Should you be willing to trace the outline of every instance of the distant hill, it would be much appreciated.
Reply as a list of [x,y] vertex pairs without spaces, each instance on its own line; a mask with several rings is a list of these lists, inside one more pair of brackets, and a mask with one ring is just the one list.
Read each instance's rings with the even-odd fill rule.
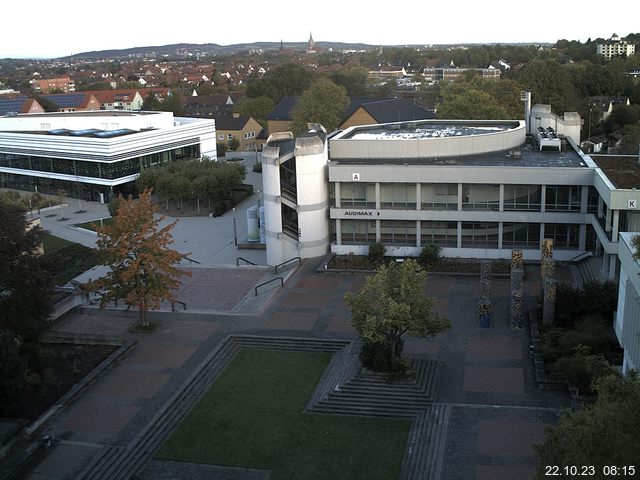
[[[255,42],[229,45],[225,46],[213,43],[201,44],[190,44],[186,43],[157,46],[151,46],[84,52],[61,58],[87,59],[124,58],[150,56],[171,56],[222,55],[233,54],[245,51],[261,49],[265,51],[274,51],[280,48],[280,42]],[[375,46],[359,43],[327,42],[316,42],[316,48],[340,50],[351,49],[358,50],[378,48]],[[287,49],[303,50],[307,48],[307,42],[285,42],[281,45]]]

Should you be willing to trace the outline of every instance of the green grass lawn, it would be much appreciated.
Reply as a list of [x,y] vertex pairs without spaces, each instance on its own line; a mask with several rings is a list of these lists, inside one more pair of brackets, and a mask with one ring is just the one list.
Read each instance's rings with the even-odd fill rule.
[[[76,227],[78,227],[93,231],[97,231],[101,224],[100,220],[95,220],[87,222],[86,222],[79,224],[75,224]],[[106,219],[102,219],[102,225],[106,226],[111,224],[112,222],[112,218],[104,218]]]
[[96,265],[98,261],[95,250],[79,244],[48,234],[43,234],[43,244],[45,256],[49,258],[49,270],[54,279],[55,285],[62,285]]
[[388,480],[398,477],[410,426],[410,420],[397,419],[305,414],[303,410],[330,359],[330,354],[299,352],[279,352],[243,349],[157,453],[156,457],[162,459],[272,470],[272,480],[297,479],[339,479]]

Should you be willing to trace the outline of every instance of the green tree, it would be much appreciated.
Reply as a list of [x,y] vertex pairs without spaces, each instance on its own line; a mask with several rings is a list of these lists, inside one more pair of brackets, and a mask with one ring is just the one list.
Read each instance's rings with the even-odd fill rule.
[[556,426],[546,428],[544,443],[537,447],[539,461],[536,479],[545,479],[545,465],[571,466],[588,465],[595,467],[595,473],[588,477],[599,480],[613,478],[615,474],[605,474],[604,467],[617,465],[620,473],[620,466],[635,465],[635,471],[631,476],[639,474],[637,462],[640,455],[640,380],[637,375],[622,377],[610,374],[596,380],[595,389],[598,394],[596,402],[577,412],[565,411]]
[[319,123],[323,125],[328,132],[333,131],[340,125],[349,102],[345,89],[329,80],[323,78],[311,85],[300,97],[292,113],[293,124],[292,128],[295,133],[300,133],[307,132],[307,123]]
[[228,149],[231,151],[237,151],[240,146],[240,143],[238,139],[235,137],[228,141]]
[[111,267],[107,275],[84,286],[87,291],[99,292],[101,309],[105,307],[111,300],[123,299],[127,305],[138,309],[142,328],[150,326],[145,316],[147,311],[159,307],[162,301],[174,300],[174,291],[180,284],[179,277],[188,273],[175,267],[182,260],[183,255],[169,247],[173,240],[171,234],[177,220],[161,228],[159,226],[162,217],[155,217],[150,190],[145,190],[135,202],[131,198],[122,201],[112,224],[99,229],[97,242],[99,258],[103,264]]
[[234,107],[234,112],[244,116],[252,117],[264,127],[266,127],[266,118],[273,108],[274,104],[270,97],[264,96],[254,98],[246,97],[241,99]]
[[165,111],[169,111],[173,113],[177,117],[183,115],[183,106],[182,99],[181,95],[176,92],[171,93],[173,94],[167,96],[167,97],[160,108],[160,110]]
[[335,83],[344,87],[349,97],[365,97],[367,93],[366,87],[368,76],[368,72],[366,68],[359,66],[351,66],[353,67],[342,68],[334,72],[330,75],[330,79]]
[[576,111],[577,107],[577,99],[574,87],[569,77],[568,71],[555,60],[542,60],[536,59],[524,65],[517,74],[516,78],[521,85],[526,89],[532,92],[532,103],[550,104],[554,112]]
[[627,125],[623,128],[622,133],[624,135],[620,146],[617,153],[628,154],[638,154],[640,147],[640,124],[634,125]]
[[15,204],[10,204],[0,201],[0,329],[8,329],[25,341],[34,341],[44,328],[51,309],[52,279],[47,270],[47,260],[39,254],[42,230],[37,226],[29,228],[23,209]]
[[298,96],[304,92],[311,84],[314,80],[315,74],[299,64],[287,63],[267,72],[262,79],[257,79],[250,81],[247,87],[247,96],[254,98],[262,96],[268,96],[276,105],[284,96]]
[[385,361],[377,363],[380,367],[385,365],[388,370],[395,370],[400,363],[403,344],[402,336],[406,333],[421,338],[431,337],[451,327],[449,320],[433,311],[433,299],[424,295],[424,291],[427,274],[414,259],[408,259],[401,263],[393,262],[379,267],[374,275],[368,276],[363,287],[358,293],[347,292],[344,297],[344,303],[352,309],[352,323],[363,341],[363,353],[372,348],[384,353]]
[[160,109],[161,103],[153,93],[149,93],[145,98],[142,105],[142,110],[145,111],[156,111]]

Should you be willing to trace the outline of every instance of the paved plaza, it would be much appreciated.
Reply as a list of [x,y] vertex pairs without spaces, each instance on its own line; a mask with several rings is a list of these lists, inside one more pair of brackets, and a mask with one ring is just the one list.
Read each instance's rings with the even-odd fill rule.
[[[215,313],[172,312],[152,312],[149,317],[161,325],[153,334],[128,333],[128,328],[137,320],[136,312],[81,307],[62,317],[51,329],[60,334],[111,336],[136,340],[137,344],[121,361],[75,401],[49,420],[48,429],[58,438],[54,448],[39,462],[31,466],[27,478],[45,480],[76,478],[94,458],[107,448],[123,448],[142,431],[208,354],[229,334],[243,334],[345,339],[356,339],[357,335],[350,325],[350,313],[341,300],[346,291],[359,289],[365,278],[361,275],[331,275],[315,273],[320,259],[307,261],[291,275],[283,288],[269,291],[245,315],[234,312],[234,303],[254,294],[252,286],[265,275],[264,269],[213,267],[180,294],[187,301],[196,303],[210,292]],[[544,426],[556,422],[559,409],[567,405],[567,399],[561,393],[539,390],[535,382],[526,333],[510,331],[507,321],[509,279],[493,279],[492,284],[494,311],[491,329],[478,328],[475,310],[479,293],[479,279],[475,277],[433,275],[427,282],[426,292],[436,298],[435,309],[451,318],[454,328],[431,340],[407,339],[405,353],[438,359],[443,363],[437,401],[452,408],[448,419],[442,479],[457,480],[501,478],[520,479],[531,478],[537,462],[532,446],[543,439]],[[255,474],[247,464],[247,469],[202,469],[202,478],[251,478]],[[153,478],[152,471],[163,470],[155,461],[141,478]],[[532,292],[538,279],[529,275],[524,281]]]
[[[273,270],[265,266],[265,251],[238,249],[234,244],[232,211],[221,217],[181,217],[174,233],[176,248],[200,263],[183,262],[182,267],[191,271],[191,277],[185,277],[177,298],[188,305],[186,311],[171,312],[170,304],[148,316],[160,326],[151,334],[130,333],[129,329],[137,320],[137,313],[120,307],[100,310],[95,306],[78,307],[57,320],[48,333],[64,337],[113,339],[137,342],[123,357],[74,401],[51,416],[44,427],[57,438],[53,448],[30,464],[24,478],[39,480],[77,479],[97,457],[109,451],[123,450],[142,434],[199,367],[225,338],[232,334],[354,340],[358,337],[351,325],[350,312],[341,299],[346,291],[356,291],[364,284],[364,275],[316,273],[322,259],[312,259],[279,275],[286,277],[283,289],[273,284],[256,295],[253,287],[275,277]],[[563,393],[540,390],[536,384],[527,331],[511,331],[508,326],[510,284],[507,278],[493,278],[491,285],[493,312],[491,329],[479,329],[476,312],[480,288],[479,276],[450,276],[431,275],[424,292],[435,298],[435,310],[449,317],[454,328],[430,340],[406,338],[405,353],[443,362],[436,401],[450,410],[444,429],[445,446],[441,476],[442,480],[531,479],[537,463],[533,446],[543,440],[544,427],[557,421],[559,410],[569,404]],[[138,478],[232,479],[269,477],[249,464],[245,469],[189,466],[182,472],[179,463],[150,462],[151,451],[137,472]],[[71,200],[64,214],[69,220],[42,215],[43,226],[55,235],[94,247],[96,234],[72,225],[108,216],[106,206],[83,201],[83,213],[76,213],[78,200]],[[258,192],[235,210],[237,234],[241,244],[246,237],[246,209],[260,200]],[[539,269],[527,266],[524,287],[527,302],[532,302],[539,286]],[[241,256],[259,265],[235,267],[235,259]],[[77,279],[83,282],[100,274],[100,266]],[[260,177],[249,172],[248,180],[259,190]]]

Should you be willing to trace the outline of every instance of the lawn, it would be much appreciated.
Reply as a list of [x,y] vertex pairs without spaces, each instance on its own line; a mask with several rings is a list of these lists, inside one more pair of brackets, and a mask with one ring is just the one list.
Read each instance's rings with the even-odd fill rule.
[[272,470],[272,480],[299,479],[347,479],[386,480],[398,477],[410,426],[409,419],[397,419],[339,416],[302,413],[305,406],[330,359],[330,354],[299,352],[279,352],[243,349],[157,453],[156,457],[162,459]]
[[43,245],[46,257],[49,258],[49,270],[54,279],[55,285],[63,285],[96,265],[98,261],[96,251],[85,246],[48,234],[43,234]]
[[113,220],[112,218],[106,218],[102,219],[102,225],[100,220],[95,220],[79,224],[75,224],[76,227],[78,227],[93,231],[97,231],[100,226],[107,226],[111,224]]

